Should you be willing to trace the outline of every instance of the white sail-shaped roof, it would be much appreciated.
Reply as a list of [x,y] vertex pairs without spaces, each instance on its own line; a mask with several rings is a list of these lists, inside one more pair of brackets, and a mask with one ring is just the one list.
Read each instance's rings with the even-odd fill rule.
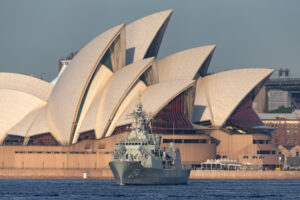
[[[38,113],[28,132],[26,136],[30,137],[30,136],[46,133],[52,132],[51,131],[48,125],[46,117],[46,113],[47,109],[46,106],[44,106],[40,108]],[[51,135],[55,138],[59,137],[57,135],[53,134]]]
[[[156,84],[149,87],[142,93],[141,98],[141,104],[142,102],[144,108],[147,112],[151,112],[154,115],[158,113],[165,106],[172,100],[181,93],[194,85],[194,81],[192,80],[178,80],[176,81],[170,81]],[[130,105],[126,110],[120,119],[117,123],[116,126],[121,126],[123,125],[132,123],[133,119],[129,119],[127,118],[128,114],[132,112],[137,104],[139,100],[137,97]]]
[[137,97],[141,94],[147,89],[147,86],[142,80],[138,81],[130,91],[126,97],[123,101],[110,124],[110,125],[106,132],[106,137],[111,136],[114,131],[119,120],[121,116],[125,113],[127,108],[135,101]]
[[46,101],[47,101],[51,92],[53,87],[52,84],[51,84],[47,82],[30,76],[21,74],[11,73],[1,72],[0,75],[0,89],[8,89],[22,92],[35,96],[40,99]]
[[41,106],[46,104],[46,102],[34,96],[27,93],[22,92],[13,90],[1,89],[0,92],[0,142],[1,144],[6,135],[6,131],[8,130],[16,124],[21,120],[30,112],[37,107]]
[[[110,136],[114,130],[115,126],[119,119],[127,108],[138,96],[140,94],[147,89],[147,87],[145,83],[143,81],[139,80],[133,87],[126,96],[122,103],[118,109],[106,133],[106,136]],[[80,130],[79,132],[81,133],[92,130],[95,128],[96,119],[97,118],[93,117],[97,115],[97,109],[91,109],[88,116],[87,114],[84,122],[80,128]],[[75,137],[74,142],[78,140]]]
[[52,88],[51,84],[39,79],[29,76],[20,74],[8,73],[0,73],[0,143],[2,143],[7,134],[7,131],[17,124],[19,122],[28,114],[32,111],[45,104],[51,92]]
[[100,100],[98,106],[98,113],[96,119],[96,126],[95,131],[97,136],[103,137],[103,135],[110,124],[108,123],[113,120],[115,114],[119,108],[128,93],[133,86],[144,72],[153,64],[154,58],[150,58],[141,60],[129,65],[116,73],[115,74],[105,88],[101,94]]
[[87,96],[85,102],[85,104],[82,109],[81,114],[82,117],[78,120],[77,128],[74,134],[74,136],[73,141],[75,137],[76,138],[76,142],[79,135],[81,127],[91,106],[93,106],[92,103],[93,103],[95,98],[96,98],[96,94],[100,93],[113,75],[113,71],[112,73],[107,67],[103,65],[95,77],[93,82],[90,87],[90,91]]
[[25,137],[28,133],[28,132],[31,127],[33,123],[37,117],[42,107],[45,107],[45,105],[42,106],[37,108],[33,110],[29,113],[20,121],[11,128],[6,132],[9,135],[15,135]]
[[119,59],[117,60],[111,59],[111,62],[116,64],[118,69],[124,66],[125,58],[125,26],[124,24],[112,28],[96,37],[83,48],[79,51],[62,74],[55,85],[48,102],[47,109],[47,120],[52,133],[58,136],[58,142],[62,144],[70,144],[72,137],[72,135],[76,129],[77,120],[81,117],[80,114],[85,99],[89,92],[89,87],[91,86],[93,79],[97,72],[99,63],[109,50],[110,46],[115,44],[115,40],[119,41],[119,47],[114,47],[119,49],[114,53],[119,55],[111,56]]
[[[87,117],[87,119],[93,118],[96,119],[95,126],[96,138],[101,138],[106,130],[110,124],[111,120],[113,120],[114,116],[122,102],[132,87],[144,72],[153,64],[154,58],[150,58],[141,60],[125,67],[115,73],[109,81],[101,91],[100,90],[97,96],[96,96],[92,106],[91,105],[90,110],[86,115],[93,115],[93,117]],[[79,130],[75,135],[73,142],[77,141],[79,134]]]
[[[213,126],[221,126],[224,124],[231,114],[244,98],[256,87],[263,81],[271,75],[274,70],[270,69],[250,68],[246,69],[231,70],[210,75],[200,79],[198,79],[196,86],[196,93],[194,105],[194,112],[192,122],[196,122],[210,120]],[[203,108],[199,110],[200,114],[195,112],[196,111],[195,107]]]
[[[131,23],[126,26],[126,63],[129,64],[135,62],[144,58],[148,50],[152,44],[157,46],[154,48],[159,48],[160,43],[164,33],[164,29],[165,29],[167,25],[173,10],[166,10],[161,12],[155,13],[145,17],[139,19]],[[157,55],[151,55],[152,57]]]
[[[201,67],[206,68],[202,65],[208,65],[209,59],[213,52],[216,46],[214,45],[207,46],[203,46],[186,50],[176,53],[157,61],[157,65],[159,77],[159,82],[174,80],[180,80],[182,79],[191,80],[195,79],[196,76]],[[204,69],[205,73],[208,68]]]
[[[39,107],[32,111],[14,126],[6,132],[9,135],[15,135],[25,137],[29,137],[31,136],[50,132],[50,129],[47,123],[46,116],[46,105],[42,105],[44,106]],[[54,138],[56,137],[54,134]]]

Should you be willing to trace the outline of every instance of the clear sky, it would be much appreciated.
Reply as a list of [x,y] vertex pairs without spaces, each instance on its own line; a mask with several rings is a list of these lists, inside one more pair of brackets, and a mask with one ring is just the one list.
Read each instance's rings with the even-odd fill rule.
[[211,72],[216,72],[238,68],[262,67],[275,69],[284,68],[290,68],[293,77],[300,77],[300,0],[294,0],[167,0],[38,0],[0,0],[0,71],[41,75],[49,82],[58,74],[58,61],[61,57],[65,57],[70,53],[78,50],[95,37],[109,28],[122,23],[129,23],[152,13],[172,8],[174,11],[162,42],[158,57],[161,58],[179,51],[198,46],[213,44],[217,45],[209,70]]

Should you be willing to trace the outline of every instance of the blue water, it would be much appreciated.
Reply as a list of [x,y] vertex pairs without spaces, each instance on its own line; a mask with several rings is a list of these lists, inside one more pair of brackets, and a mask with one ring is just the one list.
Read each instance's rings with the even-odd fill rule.
[[32,200],[37,199],[49,199],[53,200],[60,199],[68,200],[83,199],[103,199],[107,200],[118,199],[124,199],[133,200],[144,199],[148,200],[153,199],[157,200],[164,199],[186,199],[190,200],[195,199],[202,199],[206,200],[215,199],[264,199],[274,200],[281,199],[300,199],[300,180],[190,180],[187,185],[135,186],[117,186],[113,180],[78,180],[28,179],[0,179],[0,199],[14,199],[19,200],[28,199]]

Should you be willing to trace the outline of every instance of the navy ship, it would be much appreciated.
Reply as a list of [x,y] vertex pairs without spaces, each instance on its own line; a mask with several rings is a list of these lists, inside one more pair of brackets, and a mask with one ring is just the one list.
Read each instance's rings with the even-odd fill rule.
[[149,133],[148,124],[151,116],[145,112],[141,103],[138,103],[136,109],[129,115],[135,118],[135,126],[127,137],[124,135],[120,142],[114,146],[114,152],[111,161],[109,165],[117,183],[121,185],[128,185],[132,184],[136,185],[143,184],[141,185],[152,184],[186,184],[190,174],[190,167],[186,166],[182,166],[181,161],[180,153],[179,149],[175,147],[174,143],[170,143],[169,148],[164,148],[160,147],[161,141],[161,136],[155,134]]

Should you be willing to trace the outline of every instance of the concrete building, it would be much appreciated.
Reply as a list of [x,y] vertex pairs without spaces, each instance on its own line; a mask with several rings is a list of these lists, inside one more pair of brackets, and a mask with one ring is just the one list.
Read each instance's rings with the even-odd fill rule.
[[286,77],[288,78],[276,78],[270,79],[267,81],[255,100],[254,105],[253,105],[255,110],[260,113],[273,110],[279,108],[277,107],[283,106],[288,108],[292,108],[292,110],[295,110],[300,109],[300,79],[298,78],[292,78]]
[[242,163],[251,163],[267,167],[274,167],[277,163],[278,157],[275,146],[270,143],[270,128],[264,126],[252,108],[252,103],[264,83],[272,73],[273,69],[245,69],[233,70],[207,75],[208,67],[216,46],[212,45],[185,50],[156,61],[160,44],[173,10],[167,10],[147,16],[127,25],[123,24],[114,27],[99,35],[79,51],[71,60],[64,64],[57,78],[51,83],[23,75],[0,73],[1,100],[0,104],[1,114],[0,141],[3,145],[0,149],[2,168],[72,169],[79,168],[99,169],[107,168],[114,144],[121,138],[120,133],[128,134],[133,120],[126,117],[134,108],[140,96],[144,108],[153,115],[153,131],[162,135],[162,143],[167,146],[172,139],[180,147],[183,162],[196,165],[209,159],[226,158],[236,160]]
[[288,91],[276,90],[269,90],[267,93],[268,97],[267,97],[269,101],[268,102],[268,110],[270,111],[276,109],[281,106],[283,106],[289,108],[291,107],[291,103]]
[[[277,94],[280,90],[282,95],[283,93],[283,98],[279,98],[279,100],[277,95],[275,95],[275,97],[274,102],[281,103],[282,106],[291,106],[293,110],[300,109],[300,83],[300,79],[298,78],[292,78],[286,77],[288,78],[284,78],[272,79],[268,80],[265,85],[267,91],[277,91]],[[285,71],[289,71],[287,68]]]

